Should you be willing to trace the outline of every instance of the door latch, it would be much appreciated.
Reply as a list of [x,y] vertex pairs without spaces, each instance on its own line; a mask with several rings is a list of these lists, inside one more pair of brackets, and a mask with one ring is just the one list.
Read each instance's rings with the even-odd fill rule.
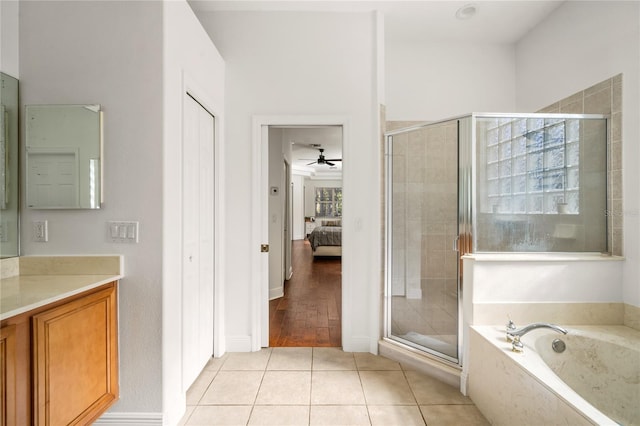
[[260,251],[263,253],[265,253],[269,252],[269,244],[261,244],[260,249]]

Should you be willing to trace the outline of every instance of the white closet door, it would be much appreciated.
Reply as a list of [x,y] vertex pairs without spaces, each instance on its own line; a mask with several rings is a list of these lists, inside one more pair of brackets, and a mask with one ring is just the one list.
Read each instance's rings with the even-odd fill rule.
[[182,326],[183,330],[183,390],[187,389],[195,380],[213,353],[213,320],[214,254],[213,250],[214,210],[214,117],[188,95],[185,95],[185,102],[182,171],[182,195],[183,270],[182,274],[183,314]]

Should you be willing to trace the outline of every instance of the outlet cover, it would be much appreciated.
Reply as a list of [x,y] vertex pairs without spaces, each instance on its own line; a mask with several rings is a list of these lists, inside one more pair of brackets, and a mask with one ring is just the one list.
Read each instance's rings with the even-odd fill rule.
[[42,221],[33,221],[33,241],[38,242],[48,242],[48,220]]

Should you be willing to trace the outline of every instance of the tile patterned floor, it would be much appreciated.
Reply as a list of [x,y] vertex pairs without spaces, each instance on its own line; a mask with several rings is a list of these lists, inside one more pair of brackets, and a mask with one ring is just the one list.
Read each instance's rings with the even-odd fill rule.
[[470,399],[460,394],[456,388],[385,358],[365,353],[348,353],[336,348],[305,348],[283,347],[266,349],[253,353],[230,353],[219,359],[212,359],[187,393],[187,411],[180,425],[192,426],[233,425],[403,425],[487,425],[488,423]]

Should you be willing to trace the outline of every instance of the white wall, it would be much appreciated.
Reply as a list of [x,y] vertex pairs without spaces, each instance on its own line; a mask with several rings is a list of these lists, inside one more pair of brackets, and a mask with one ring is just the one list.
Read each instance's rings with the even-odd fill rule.
[[19,78],[19,36],[19,1],[4,0],[0,2],[0,71],[13,77]]
[[445,41],[405,42],[391,40],[386,43],[386,107],[387,121],[432,121],[461,115],[472,112],[496,112],[513,110],[515,106],[515,78],[514,49],[512,45],[478,44],[471,40],[465,43],[449,42]]
[[182,209],[177,200],[181,200],[182,155],[181,150],[183,106],[184,92],[188,91],[193,96],[215,117],[215,225],[215,261],[213,266],[217,291],[214,297],[214,350],[217,357],[225,352],[223,332],[224,328],[224,249],[223,242],[226,237],[224,221],[224,180],[225,166],[224,155],[224,82],[225,74],[224,61],[185,1],[169,1],[164,4],[163,22],[164,26],[164,122],[162,227],[163,238],[162,343],[162,368],[163,408],[165,424],[176,424],[185,410],[185,396],[182,392],[181,360],[182,346],[176,342],[181,342],[181,272],[179,259],[183,258],[181,248],[182,236],[181,217]]
[[233,276],[234,285],[227,288],[227,343],[233,343],[234,350],[249,350],[252,337],[252,301],[260,294],[252,294],[252,280],[259,273],[247,267],[247,256],[258,247],[251,247],[252,233],[260,231],[250,228],[252,209],[259,207],[259,200],[252,200],[252,137],[251,118],[256,115],[331,115],[348,117],[348,128],[344,146],[344,220],[343,281],[345,288],[343,319],[343,341],[345,350],[375,350],[378,335],[373,337],[371,323],[377,324],[377,307],[372,306],[377,287],[370,284],[379,282],[380,260],[380,234],[371,230],[379,228],[379,209],[370,207],[380,205],[379,191],[370,191],[371,183],[380,180],[375,69],[376,29],[374,13],[240,12],[199,13],[199,17],[227,63],[226,106],[227,119],[228,163],[235,166],[228,172],[227,201],[228,233],[234,237],[227,240],[227,269]]
[[[125,275],[119,288],[120,314],[120,401],[113,407],[113,411],[162,412],[162,339],[161,335],[162,313],[162,126],[162,9],[159,2],[85,2],[27,1],[20,4],[20,82],[21,104],[71,104],[100,103],[105,112],[104,133],[104,204],[102,210],[30,210],[22,203],[21,253],[26,255],[49,254],[122,254],[125,260]],[[107,242],[106,222],[110,220],[134,220],[140,222],[139,244],[115,244]],[[35,220],[49,220],[49,243],[36,243],[31,240],[31,223]]]
[[517,111],[534,111],[623,72],[623,157],[624,243],[624,302],[640,307],[640,193],[638,189],[638,164],[640,160],[640,148],[637,142],[640,138],[640,35],[640,2],[587,1],[564,2],[557,10],[519,42],[516,49],[517,93]]
[[[185,396],[182,392],[180,310],[181,207],[180,178],[181,174],[182,100],[186,89],[221,120],[224,106],[224,62],[185,2],[30,2],[21,3],[20,36],[21,104],[64,103],[100,103],[105,111],[105,204],[96,211],[68,210],[62,211],[29,210],[22,206],[22,254],[84,254],[119,253],[125,257],[125,275],[120,284],[120,401],[104,416],[122,424],[129,418],[164,419],[165,424],[175,424],[185,410]],[[106,222],[110,220],[135,220],[140,222],[139,244],[113,244],[106,241]],[[32,220],[49,220],[49,243],[31,242],[30,225]],[[216,184],[222,187],[224,168],[221,123],[217,123]],[[223,217],[218,210],[216,229],[218,240],[225,239]],[[216,314],[223,316],[222,295],[216,294]],[[224,262],[215,265],[217,283],[224,272]],[[225,251],[216,247],[216,263]],[[215,349],[222,354],[225,346],[219,341]],[[216,198],[216,204],[221,211],[222,200]],[[217,197],[223,197],[223,191],[218,187]]]

